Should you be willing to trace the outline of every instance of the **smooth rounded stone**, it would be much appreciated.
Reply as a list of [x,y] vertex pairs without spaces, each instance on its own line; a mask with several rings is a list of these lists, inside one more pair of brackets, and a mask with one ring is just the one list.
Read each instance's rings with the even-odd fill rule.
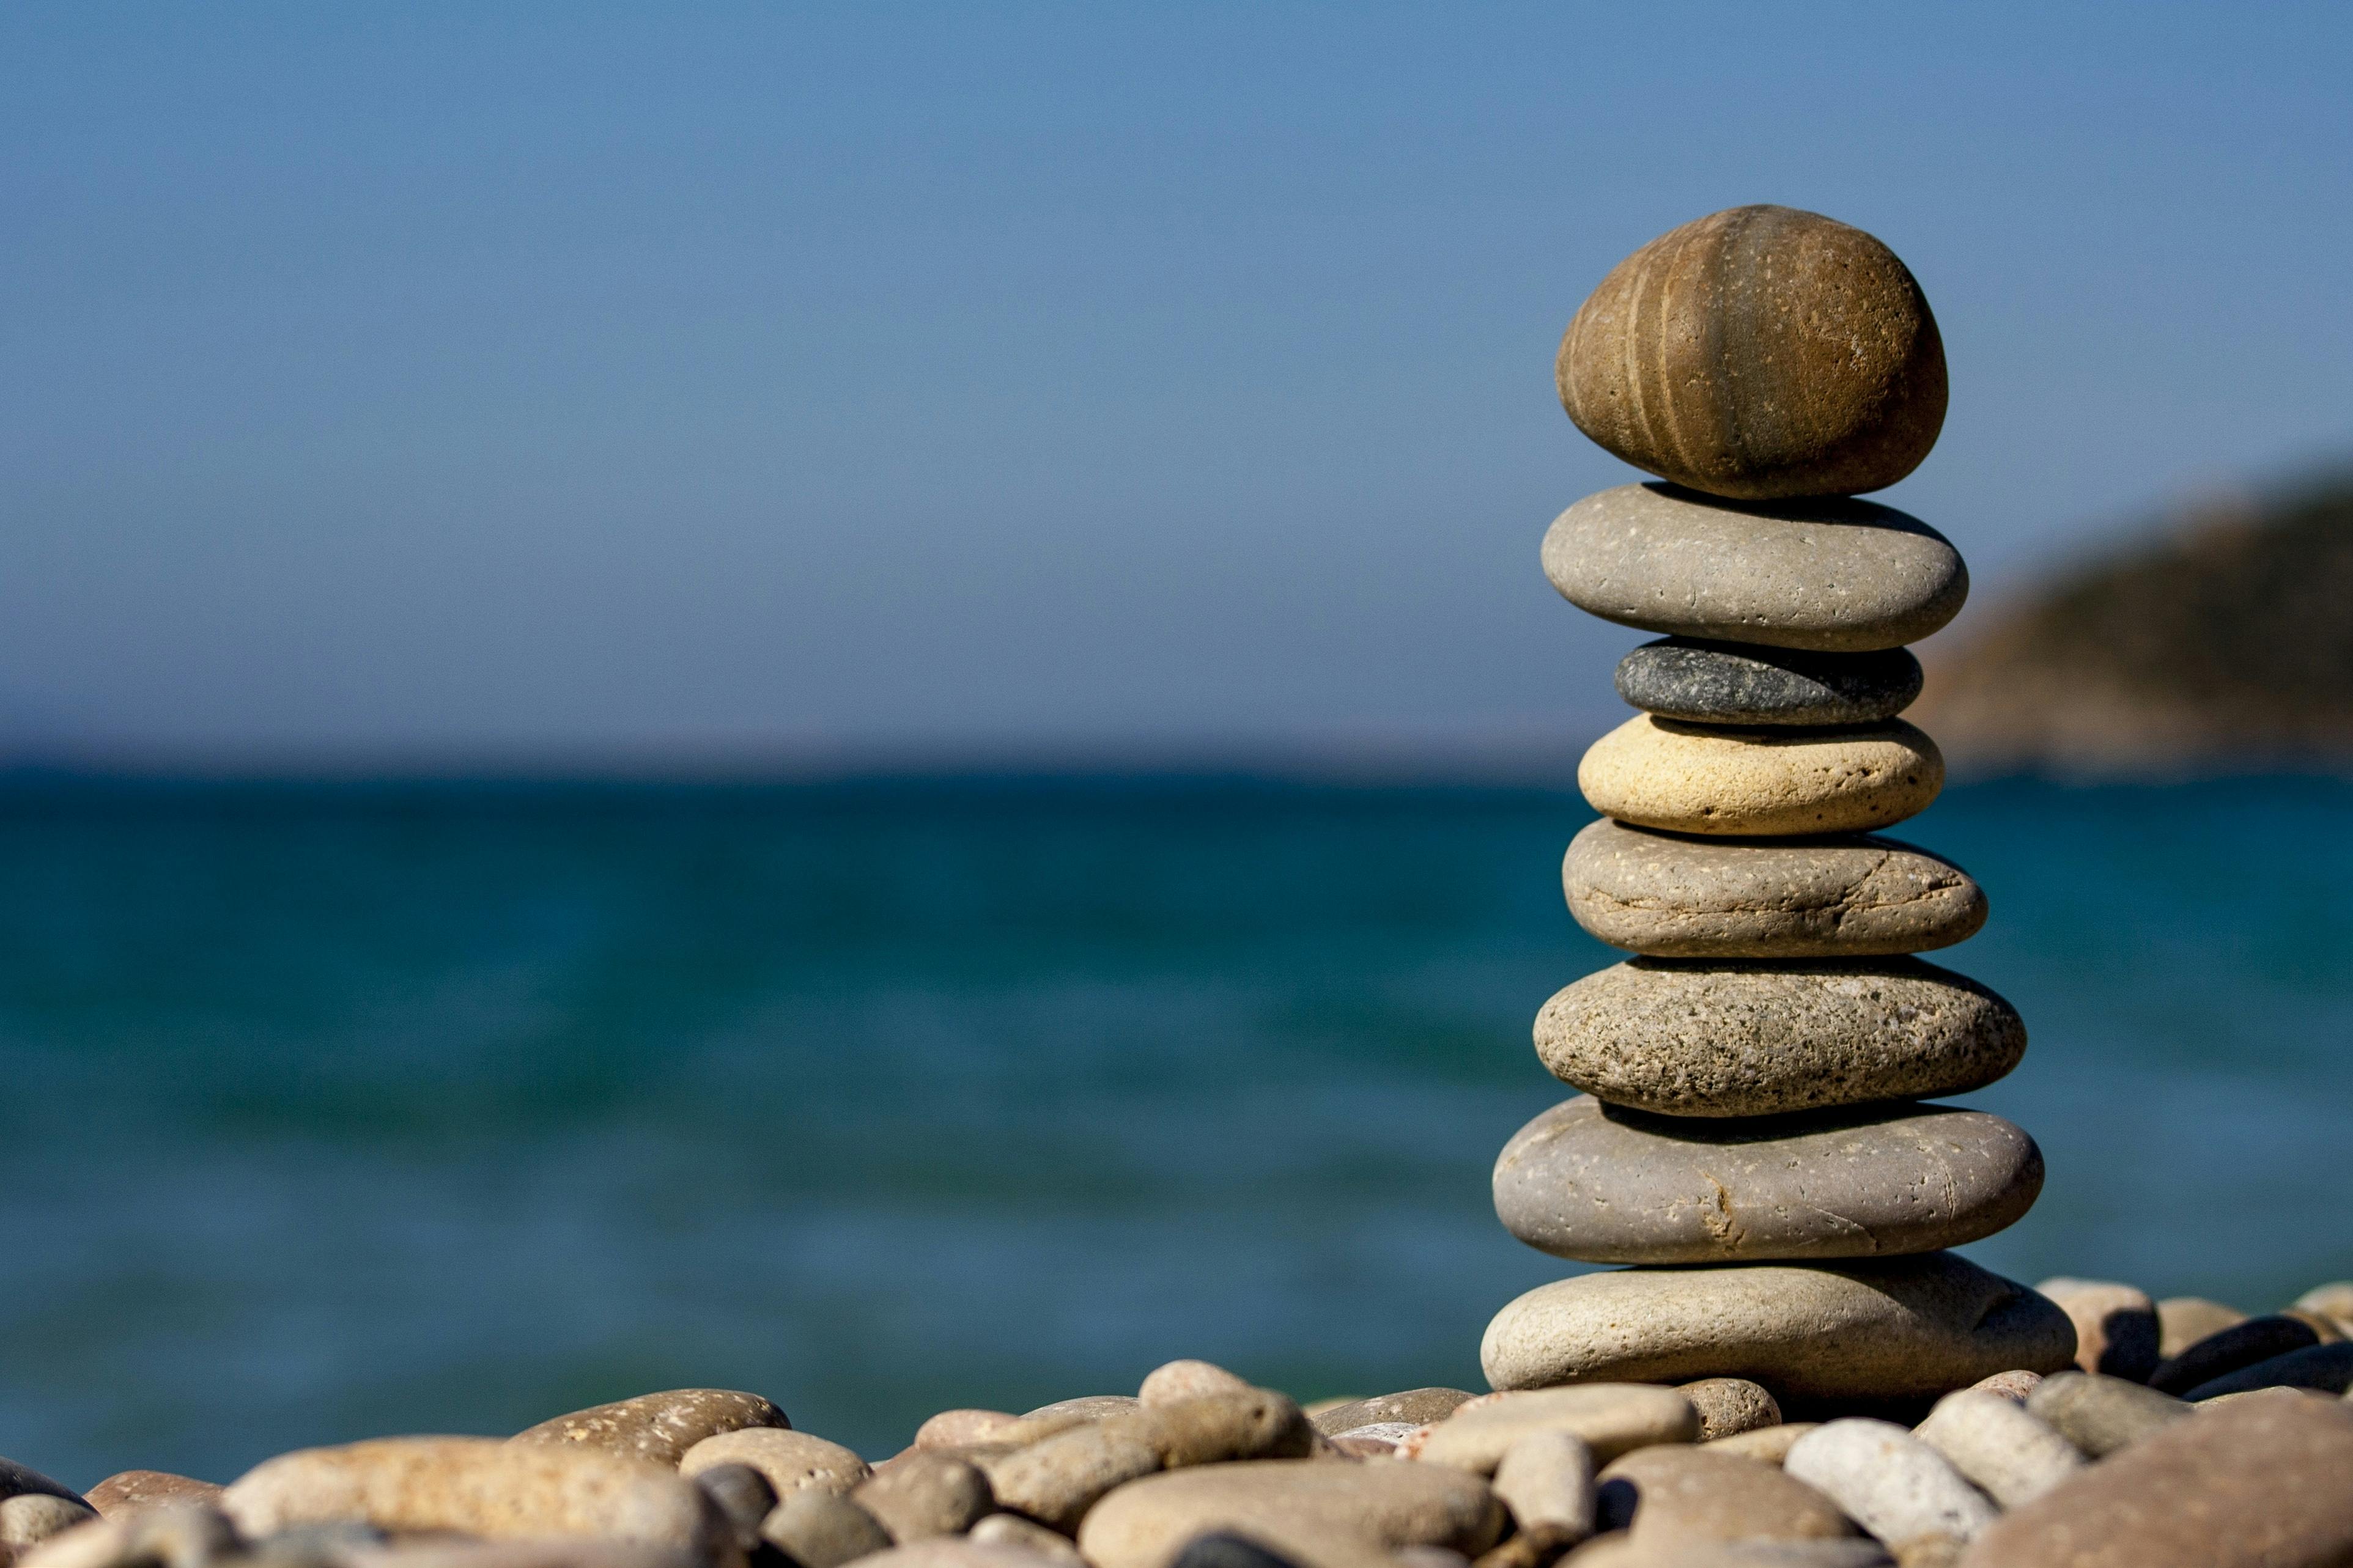
[[1466,1391],[1442,1387],[1424,1387],[1343,1403],[1310,1415],[1317,1429],[1327,1435],[1335,1435],[1368,1426],[1396,1422],[1419,1426],[1444,1419],[1473,1396]]
[[359,1521],[386,1531],[451,1531],[490,1538],[578,1535],[607,1536],[706,1552],[726,1534],[725,1520],[691,1482],[640,1459],[577,1439],[522,1443],[464,1437],[402,1437],[296,1451],[266,1461],[227,1487],[219,1503],[241,1531],[255,1536],[301,1524]]
[[1541,542],[1542,569],[1557,592],[1582,609],[1618,624],[1673,637],[1830,653],[1871,653],[1920,641],[1947,625],[1966,603],[1970,582],[1960,554],[1944,536],[1916,518],[1875,503],[1827,497],[1748,505],[1654,483],[1609,489],[1575,502],[1556,518]]
[[1893,718],[1919,696],[1924,674],[1916,656],[1901,647],[1860,653],[1833,653],[1687,637],[1665,637],[1641,646],[1625,656],[1615,669],[1615,690],[1628,704],[1657,716],[1693,722],[1739,726],[1868,724]]
[[1901,719],[1852,730],[1706,729],[1645,714],[1628,721],[1593,743],[1579,761],[1578,787],[1592,807],[1620,822],[1675,833],[1729,837],[1862,833],[1893,825],[1926,809],[1942,790],[1946,764],[1933,739]]
[[2248,1314],[2235,1308],[2192,1296],[2161,1300],[2157,1306],[2160,1328],[2160,1358],[2169,1359],[2212,1334],[2247,1320]]
[[1551,1544],[1564,1546],[1588,1536],[1595,1529],[1597,1502],[1596,1460],[1590,1447],[1573,1433],[1560,1429],[1527,1433],[1510,1445],[1494,1470],[1493,1488],[1522,1531],[1548,1531]]
[[2019,1507],[2067,1480],[2086,1463],[2082,1454],[2066,1436],[2012,1401],[1990,1392],[1968,1388],[1944,1396],[1915,1431],[1915,1436],[1943,1455],[1967,1479],[2005,1509]]
[[2075,1326],[2078,1344],[2076,1363],[2082,1371],[2145,1382],[2158,1363],[2160,1330],[2154,1300],[2136,1287],[2116,1282],[2058,1277],[2038,1283],[2037,1290],[2058,1304]]
[[2089,1458],[2097,1459],[2139,1441],[2169,1424],[2194,1413],[2187,1402],[2126,1380],[2070,1371],[2047,1375],[2024,1401],[2025,1411],[2056,1428]]
[[976,1466],[936,1452],[918,1451],[885,1472],[879,1472],[850,1489],[849,1499],[879,1520],[894,1541],[902,1544],[938,1535],[960,1534],[996,1507],[990,1481]]
[[892,1537],[880,1520],[849,1499],[828,1491],[811,1489],[785,1495],[761,1523],[760,1535],[802,1568],[839,1568],[839,1564],[886,1551],[892,1545]]
[[2015,1369],[1993,1374],[1971,1385],[1974,1391],[1991,1394],[2022,1405],[2043,1379],[2041,1373]]
[[134,1469],[118,1473],[100,1481],[86,1496],[86,1500],[102,1517],[112,1520],[138,1510],[167,1503],[216,1504],[222,1486],[167,1472]]
[[1248,1394],[1255,1385],[1225,1369],[1200,1360],[1177,1360],[1160,1366],[1146,1376],[1138,1391],[1138,1403],[1148,1407],[1212,1394]]
[[1068,1431],[1022,1448],[989,1466],[990,1484],[998,1506],[1066,1533],[1073,1533],[1087,1512],[1113,1489],[1164,1468],[1161,1455],[1144,1434],[1096,1423]]
[[1701,1422],[1696,1441],[1703,1444],[1749,1431],[1782,1424],[1782,1412],[1770,1392],[1754,1382],[1736,1377],[1713,1377],[1683,1384],[1676,1390],[1692,1405]]
[[1292,1560],[1237,1532],[1213,1531],[1190,1541],[1176,1558],[1174,1568],[1299,1568]]
[[926,1419],[917,1430],[912,1446],[919,1449],[960,1447],[992,1440],[1021,1427],[1025,1418],[1009,1413],[971,1408],[960,1408],[940,1412]]
[[1568,910],[1588,934],[1617,947],[1655,956],[1730,958],[1832,958],[1909,953],[1952,945],[1976,933],[1987,916],[1987,900],[1978,883],[1952,863],[1897,841],[1863,834],[1791,839],[1723,839],[1672,834],[1625,825],[1605,816],[1577,833],[1564,857],[1563,881]]
[[79,1503],[85,1500],[81,1495],[47,1475],[14,1460],[0,1458],[0,1499],[28,1495],[47,1495]]
[[871,1476],[871,1468],[853,1450],[807,1433],[776,1427],[753,1427],[715,1435],[694,1445],[680,1459],[679,1469],[691,1478],[720,1465],[744,1464],[762,1473],[780,1496],[812,1488],[845,1494]]
[[1047,1556],[1026,1548],[1001,1543],[980,1542],[963,1536],[931,1537],[895,1547],[862,1560],[872,1568],[1052,1568],[1067,1560]]
[[1581,306],[1565,334],[1556,366],[1563,408],[1586,436],[1630,464],[1716,494],[1760,497],[1845,494],[1886,488],[1910,473],[1933,447],[1945,416],[1948,388],[1941,335],[1918,283],[1890,248],[1867,232],[1808,211],[1765,204],[1730,208],[1672,228],[1620,260]]
[[1153,1447],[1168,1468],[1247,1459],[1306,1458],[1314,1449],[1318,1433],[1295,1402],[1278,1391],[1246,1386],[1240,1390],[1196,1394],[1106,1417],[1097,1425],[1109,1432],[1139,1436]]
[[52,1537],[16,1557],[16,1568],[201,1568],[239,1550],[241,1543],[235,1526],[219,1510],[197,1502],[163,1502],[116,1520],[99,1520]]
[[711,1436],[748,1427],[790,1427],[789,1420],[779,1407],[759,1394],[716,1389],[682,1389],[655,1393],[587,1408],[545,1421],[515,1435],[512,1441],[521,1444],[573,1443],[674,1468],[688,1449]]
[[1819,1426],[1818,1422],[1784,1423],[1761,1427],[1707,1441],[1704,1446],[1710,1449],[1776,1466],[1782,1464],[1789,1448],[1798,1440]]
[[100,1515],[84,1501],[45,1493],[22,1493],[0,1500],[0,1545],[22,1551],[81,1524],[97,1521]]
[[1776,1467],[1718,1450],[1658,1447],[1625,1455],[1607,1467],[1599,1477],[1599,1520],[1601,1529],[1630,1528],[1637,1546],[1666,1547],[1701,1542],[1836,1539],[1855,1535],[1855,1528],[1829,1497]]
[[1763,1384],[1783,1400],[1887,1400],[1935,1395],[2005,1368],[2057,1369],[2071,1364],[2073,1329],[2056,1307],[2022,1287],[1947,1252],[1866,1263],[1643,1268],[1589,1274],[1539,1287],[1508,1304],[1489,1325],[1481,1347],[1483,1370],[1498,1389],[1527,1389],[1604,1380],[1686,1381],[1704,1376],[1740,1376]]
[[2189,1390],[2184,1398],[2194,1403],[2255,1390],[2287,1388],[2318,1391],[2334,1395],[2344,1395],[2353,1385],[2353,1342],[2340,1341],[2313,1345],[2286,1352],[2238,1369]]
[[2014,1068],[2027,1047],[2024,1023],[2010,1004],[1976,981],[1913,958],[1774,964],[1636,958],[1588,975],[1556,994],[1541,1009],[1533,1031],[1537,1054],[1553,1075],[1605,1102],[1665,1116],[1708,1118],[1756,1117],[1972,1090],[2000,1079]]
[[1966,1568],[2339,1568],[2353,1559],[2353,1414],[2337,1403],[2292,1398],[2244,1401],[2165,1427],[2002,1519],[1978,1537],[1962,1561]]
[[1077,1568],[1084,1562],[1067,1537],[1014,1514],[1002,1512],[990,1514],[975,1524],[967,1534],[970,1540],[980,1544],[1007,1547],[1028,1552],[1071,1568]]
[[1493,1474],[1512,1446],[1529,1434],[1545,1431],[1568,1432],[1588,1446],[1598,1463],[1605,1464],[1624,1452],[1656,1444],[1690,1444],[1699,1436],[1699,1417],[1691,1402],[1675,1390],[1631,1381],[1589,1382],[1585,1386],[1534,1388],[1518,1393],[1518,1386],[1497,1382],[1497,1389],[1514,1391],[1511,1398],[1463,1409],[1433,1426],[1418,1457],[1422,1461],[1483,1475]]
[[780,1499],[776,1489],[764,1473],[748,1464],[731,1462],[710,1467],[691,1474],[696,1485],[706,1493],[746,1541],[747,1550],[751,1541],[757,1539],[761,1524],[776,1507]]
[[2145,1379],[2150,1387],[2168,1394],[2180,1394],[2225,1374],[2271,1358],[2316,1344],[2319,1338],[2307,1323],[2278,1313],[2245,1320],[2210,1335],[2159,1363]]
[[1931,1537],[1967,1542],[1993,1521],[1998,1510],[1936,1450],[1901,1426],[1884,1421],[1851,1417],[1831,1421],[1796,1444],[1784,1460],[1783,1472],[1819,1489],[1873,1535],[1900,1552],[1907,1543]]
[[2290,1304],[2292,1309],[2319,1314],[2338,1324],[2342,1330],[2345,1325],[2353,1324],[2353,1279],[2323,1284],[2306,1292]]
[[1113,1490],[1088,1513],[1077,1537],[1081,1553],[1097,1568],[1168,1568],[1187,1542],[1214,1531],[1237,1531],[1309,1564],[1328,1561],[1330,1542],[1356,1541],[1388,1551],[1409,1545],[1441,1545],[1474,1556],[1494,1543],[1506,1523],[1506,1512],[1483,1479],[1448,1466],[1402,1463],[1303,1464],[1282,1461],[1246,1461],[1186,1469],[1147,1477]]
[[1394,1446],[1408,1435],[1424,1428],[1429,1424],[1405,1421],[1372,1423],[1331,1436],[1331,1440],[1337,1442],[1345,1439],[1378,1441]]
[[1140,1401],[1132,1395],[1104,1394],[1074,1397],[1050,1404],[1026,1413],[1025,1419],[1072,1416],[1091,1420],[1138,1407]]
[[1901,1564],[1876,1542],[1859,1536],[1836,1540],[1690,1542],[1662,1550],[1636,1544],[1626,1533],[1602,1536],[1560,1561],[1561,1568],[1934,1568],[1924,1563]]
[[2044,1163],[2035,1143],[2018,1127],[1990,1113],[1912,1103],[1753,1120],[1670,1118],[1610,1106],[1585,1094],[1546,1110],[1516,1133],[1500,1152],[1492,1180],[1495,1209],[1505,1228],[1525,1243],[1553,1255],[1584,1261],[1666,1264],[1894,1256],[1957,1246],[1999,1232],[2026,1214],[2042,1185]]

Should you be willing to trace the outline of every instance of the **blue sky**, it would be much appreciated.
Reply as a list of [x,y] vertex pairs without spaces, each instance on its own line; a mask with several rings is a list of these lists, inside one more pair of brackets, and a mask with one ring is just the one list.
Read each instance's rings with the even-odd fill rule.
[[2268,482],[2353,452],[2353,23],[2323,6],[289,5],[121,6],[77,2],[0,13],[0,735],[91,754],[214,766],[1207,754],[1296,747],[1436,752],[1589,735],[1614,714],[1609,664],[1634,637],[1571,611],[1542,582],[1535,541],[1567,501],[1633,475],[1576,435],[1550,392],[1550,358],[1568,315],[1615,259],[1673,224],[1743,201],[1809,206],[1873,230],[1908,259],[1937,310],[1952,363],[1953,409],[1938,450],[1886,500],[1942,527],[1972,559],[1983,608],[2043,564],[2189,498]]

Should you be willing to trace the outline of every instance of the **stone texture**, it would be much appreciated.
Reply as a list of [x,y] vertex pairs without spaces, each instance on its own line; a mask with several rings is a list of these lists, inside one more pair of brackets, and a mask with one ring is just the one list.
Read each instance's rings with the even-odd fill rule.
[[2160,1328],[2159,1357],[2168,1360],[2212,1334],[2247,1320],[2249,1314],[2235,1308],[2200,1298],[2185,1297],[2161,1300],[2157,1308]]
[[763,1522],[777,1505],[780,1494],[762,1471],[744,1463],[723,1463],[692,1473],[691,1479],[707,1494],[735,1528],[739,1539],[750,1551]]
[[1942,426],[1948,388],[1937,325],[1918,285],[1894,252],[1868,233],[1811,212],[1768,205],[1733,207],[1681,226],[1642,246],[1614,268],[1582,305],[1565,334],[1556,366],[1562,405],[1579,429],[1625,462],[1716,494],[1767,497],[1856,493],[1897,483],[1926,456]]
[[1599,1521],[1603,1528],[1630,1528],[1633,1544],[1652,1551],[1714,1542],[1843,1539],[1858,1532],[1832,1500],[1777,1467],[1722,1451],[1703,1448],[1655,1447],[1625,1455],[1607,1467],[1599,1477]]
[[1490,1380],[1500,1390],[1609,1380],[1685,1381],[1710,1375],[1736,1375],[1761,1383],[1782,1399],[1898,1399],[1936,1394],[2006,1368],[2057,1369],[2073,1360],[2073,1331],[2063,1312],[2032,1292],[1947,1252],[1864,1264],[1644,1268],[1585,1275],[1540,1287],[1508,1304],[1485,1331],[1481,1360]]
[[2026,1047],[2025,1025],[2009,1003],[1973,980],[1912,958],[1772,964],[1636,958],[1588,975],[1553,995],[1534,1026],[1536,1053],[1554,1075],[1604,1101],[1672,1117],[1751,1117],[1971,1090],[2000,1079],[2016,1065]]
[[1943,757],[1929,736],[1902,720],[1847,730],[1703,728],[1644,714],[1628,721],[1589,746],[1578,764],[1577,785],[1593,808],[1622,822],[1670,832],[1735,837],[1869,832],[1914,816],[1935,801],[1946,777]]
[[1951,862],[1894,840],[1862,834],[1794,839],[1695,837],[1630,826],[1603,816],[1577,834],[1563,860],[1563,885],[1569,911],[1590,935],[1617,947],[1651,955],[1722,958],[1837,958],[1910,953],[1951,945],[1975,934],[1986,919],[1987,900],[1980,885]]
[[1782,1414],[1771,1393],[1757,1384],[1742,1378],[1715,1377],[1683,1384],[1677,1388],[1697,1413],[1701,1424],[1696,1440],[1704,1443],[1782,1423]]
[[2353,1413],[2334,1403],[2292,1398],[2244,1401],[2166,1426],[2003,1519],[1981,1534],[1962,1561],[1968,1568],[2340,1568],[2353,1558]]
[[1794,1446],[1784,1461],[1784,1472],[1820,1489],[1873,1535],[1901,1553],[1909,1543],[1933,1538],[1966,1542],[1995,1521],[1997,1510],[1940,1453],[1899,1426],[1878,1420],[1846,1418],[1829,1422]]
[[2342,1331],[2353,1332],[2347,1325],[2353,1325],[2353,1279],[2323,1284],[2306,1292],[2291,1304],[2293,1309],[2319,1314],[2338,1324]]
[[655,1393],[593,1407],[550,1419],[517,1434],[511,1441],[522,1444],[557,1443],[576,1444],[674,1467],[689,1447],[715,1434],[755,1426],[789,1427],[786,1414],[765,1397],[747,1393],[713,1389],[683,1389]]
[[1137,1432],[1115,1430],[1099,1423],[1066,1431],[989,1463],[990,1483],[998,1506],[1066,1533],[1074,1532],[1090,1509],[1113,1489],[1164,1468],[1162,1458],[1152,1443]]
[[2058,1304],[2075,1326],[2078,1344],[2076,1362],[2082,1371],[2145,1382],[2158,1364],[2160,1331],[2155,1301],[2137,1287],[2115,1282],[2057,1277],[2037,1284],[2037,1290]]
[[1974,1390],[1992,1394],[2021,1405],[2043,1380],[2042,1373],[2014,1369],[1993,1374],[1971,1385]]
[[1054,1568],[1062,1559],[1046,1557],[1022,1547],[1002,1543],[981,1542],[956,1536],[930,1537],[901,1545],[863,1560],[871,1568]]
[[85,1500],[103,1517],[113,1520],[141,1510],[168,1503],[194,1503],[216,1505],[223,1489],[218,1485],[172,1473],[149,1470],[128,1470],[106,1478],[91,1489]]
[[2307,1323],[2284,1315],[2274,1314],[2245,1320],[2205,1337],[2158,1365],[2145,1380],[2150,1387],[2168,1394],[2181,1394],[2241,1368],[2318,1343],[2318,1337]]
[[2026,1411],[2021,1404],[1990,1392],[1968,1388],[1944,1396],[1914,1434],[1943,1455],[1962,1475],[2005,1509],[2019,1507],[2070,1479],[2085,1462],[2081,1451],[2058,1430]]
[[1419,1426],[1444,1419],[1473,1396],[1465,1391],[1436,1386],[1407,1390],[1335,1405],[1312,1415],[1316,1428],[1329,1436],[1367,1426],[1400,1422]]
[[762,1522],[760,1535],[802,1568],[838,1568],[841,1563],[889,1550],[892,1538],[881,1521],[849,1499],[827,1490],[809,1489],[786,1495]]
[[2191,1406],[2179,1399],[2126,1380],[2070,1371],[2048,1376],[2026,1398],[2024,1409],[2061,1432],[2088,1457],[2098,1459],[2147,1437],[2167,1425],[2194,1414]]
[[959,1408],[940,1412],[926,1419],[915,1433],[913,1447],[921,1449],[955,1448],[995,1440],[1021,1430],[1027,1418],[1008,1413],[974,1408]]
[[2197,1402],[2262,1389],[2297,1388],[2343,1395],[2353,1384],[2353,1342],[2340,1341],[2308,1346],[2244,1366],[2189,1389],[2184,1398]]
[[1494,1494],[1505,1504],[1521,1531],[1546,1531],[1552,1544],[1566,1546],[1590,1535],[1595,1526],[1597,1478],[1595,1459],[1590,1447],[1571,1432],[1555,1429],[1528,1433],[1513,1442],[1493,1471]]
[[1599,1463],[1606,1463],[1626,1451],[1655,1444],[1689,1444],[1699,1436],[1699,1419],[1694,1405],[1676,1390],[1625,1381],[1519,1393],[1493,1403],[1464,1407],[1433,1427],[1419,1456],[1421,1460],[1484,1475],[1493,1473],[1509,1448],[1523,1436],[1540,1431],[1567,1431],[1587,1445]]
[[1233,1531],[1308,1563],[1327,1561],[1332,1540],[1362,1542],[1372,1550],[1437,1544],[1475,1556],[1495,1542],[1506,1522],[1505,1510],[1482,1479],[1446,1466],[1384,1461],[1322,1464],[1252,1461],[1153,1475],[1116,1489],[1090,1510],[1077,1536],[1081,1553],[1097,1568],[1167,1568],[1188,1541],[1214,1531]]
[[387,1531],[451,1531],[490,1538],[589,1535],[607,1536],[700,1551],[713,1550],[728,1531],[724,1518],[704,1494],[678,1475],[594,1443],[575,1439],[524,1443],[459,1437],[406,1437],[297,1451],[268,1460],[228,1486],[220,1499],[223,1510],[248,1536],[303,1524],[357,1520]]
[[1079,1396],[1052,1403],[1027,1413],[1024,1419],[1037,1419],[1069,1415],[1091,1420],[1136,1407],[1140,1402],[1134,1396],[1114,1394]]
[[1615,669],[1615,689],[1626,703],[1658,716],[1694,722],[1740,726],[1865,724],[1894,718],[1920,695],[1924,674],[1915,655],[1902,647],[1859,653],[1831,653],[1685,637],[1666,637],[1643,645],[1625,656]]
[[940,1535],[960,1534],[996,1507],[990,1482],[976,1466],[934,1451],[918,1451],[886,1471],[876,1474],[849,1491],[849,1499],[875,1518],[900,1544]]
[[1159,1405],[1209,1394],[1249,1394],[1254,1386],[1234,1373],[1206,1361],[1180,1360],[1163,1364],[1146,1376],[1139,1389],[1138,1400],[1145,1406]]
[[1748,505],[1651,483],[1606,489],[1570,505],[1551,524],[1540,547],[1543,569],[1556,591],[1577,606],[1612,622],[1667,636],[1821,652],[1866,653],[1917,642],[1947,624],[1967,601],[1969,576],[1957,551],[1936,530],[1902,511],[1864,501],[1821,498]]
[[1680,1263],[1894,1256],[1957,1246],[2000,1231],[2028,1212],[2044,1179],[2041,1152],[2021,1130],[1989,1113],[1909,1102],[1757,1120],[1670,1118],[1607,1106],[1588,1094],[1547,1110],[1516,1133],[1499,1155],[1492,1181],[1496,1213],[1514,1237],[1555,1256],[1593,1262]]
[[0,1458],[0,1499],[26,1495],[48,1495],[79,1503],[85,1501],[82,1497],[63,1484],[38,1471],[14,1460]]
[[810,1434],[776,1427],[754,1427],[719,1434],[698,1442],[682,1456],[678,1468],[690,1478],[723,1464],[747,1465],[764,1475],[780,1497],[811,1488],[846,1494],[873,1474],[870,1466],[852,1450]]
[[1819,1426],[1816,1422],[1785,1423],[1776,1426],[1765,1426],[1709,1441],[1703,1445],[1710,1449],[1777,1466],[1782,1463],[1789,1447],[1798,1440]]
[[969,1540],[983,1545],[1008,1547],[1029,1552],[1071,1568],[1081,1568],[1084,1561],[1067,1537],[1012,1513],[996,1513],[980,1520],[968,1533]]
[[100,1519],[96,1510],[81,1500],[37,1492],[26,1492],[0,1500],[0,1546],[22,1552],[79,1525],[93,1522]]

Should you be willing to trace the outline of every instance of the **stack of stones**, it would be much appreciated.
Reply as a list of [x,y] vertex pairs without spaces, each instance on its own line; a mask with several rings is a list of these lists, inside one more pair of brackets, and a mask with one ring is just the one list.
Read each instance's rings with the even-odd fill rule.
[[1543,542],[1544,569],[1564,597],[1609,621],[1666,635],[1624,658],[1616,687],[1641,713],[1589,749],[1577,779],[1602,817],[1576,837],[1564,865],[1568,906],[1586,931],[1637,956],[1564,988],[1540,1012],[1535,1043],[1547,1068],[1585,1093],[1537,1117],[1503,1152],[1493,1177],[1498,1215],[1524,1242],[1567,1259],[1636,1266],[1542,1286],[1505,1307],[1486,1331],[1482,1363],[1497,1390],[1602,1380],[1754,1379],[1799,1408],[1921,1399],[2007,1370],[2055,1371],[2071,1363],[2074,1331],[2052,1301],[1946,1251],[2010,1226],[2037,1197],[2043,1163],[2029,1136],[2001,1117],[1921,1101],[1984,1087],[2017,1065],[2027,1039],[2016,1010],[1984,985],[1911,955],[1963,942],[1986,918],[1985,894],[1960,867],[1876,833],[1928,806],[1945,771],[1935,742],[1896,716],[1920,690],[1921,667],[1905,646],[1939,629],[1962,607],[1968,574],[1952,544],[1915,518],[1852,497],[1901,480],[1934,445],[1947,401],[1942,345],[1926,301],[1904,263],[1871,235],[1810,213],[1755,205],[1704,217],[1644,246],[1613,270],[1575,316],[1557,360],[1559,393],[1577,427],[1617,456],[1662,479],[1590,495],[1560,515]]

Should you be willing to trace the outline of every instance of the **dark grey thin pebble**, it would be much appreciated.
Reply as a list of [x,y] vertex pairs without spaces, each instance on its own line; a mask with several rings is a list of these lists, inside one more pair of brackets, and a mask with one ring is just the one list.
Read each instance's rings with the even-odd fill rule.
[[1634,648],[1617,667],[1614,685],[1629,705],[1664,717],[1694,721],[1756,725],[1837,725],[1877,722],[1899,713],[1919,696],[1923,680],[1922,666],[1909,649],[1899,647],[1858,653],[1832,653],[1669,637]]

